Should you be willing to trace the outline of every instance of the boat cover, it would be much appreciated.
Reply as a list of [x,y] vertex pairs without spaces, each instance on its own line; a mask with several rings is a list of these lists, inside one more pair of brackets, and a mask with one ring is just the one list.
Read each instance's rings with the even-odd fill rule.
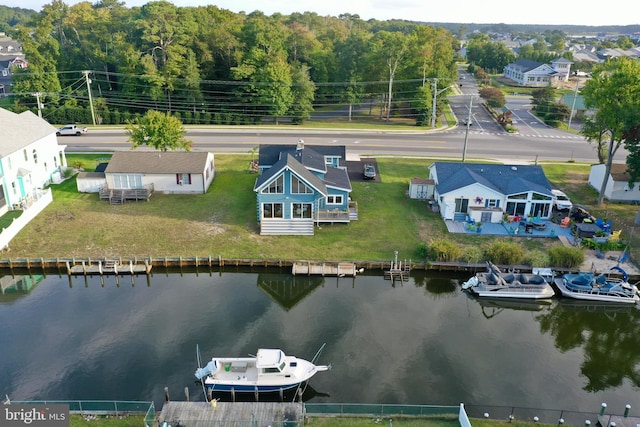
[[214,373],[218,370],[217,364],[215,360],[211,360],[206,366],[202,368],[198,368],[195,373],[196,378],[201,380],[202,379]]

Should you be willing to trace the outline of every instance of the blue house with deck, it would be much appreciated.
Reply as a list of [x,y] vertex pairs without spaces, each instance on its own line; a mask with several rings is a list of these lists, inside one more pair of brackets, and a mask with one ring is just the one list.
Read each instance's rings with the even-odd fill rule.
[[351,183],[346,166],[346,148],[342,146],[305,146],[301,139],[297,145],[261,145],[259,149],[258,170],[260,174],[254,186],[256,195],[257,219],[260,224],[260,235],[314,235],[314,225],[321,223],[349,222],[358,218],[356,204],[350,200]]

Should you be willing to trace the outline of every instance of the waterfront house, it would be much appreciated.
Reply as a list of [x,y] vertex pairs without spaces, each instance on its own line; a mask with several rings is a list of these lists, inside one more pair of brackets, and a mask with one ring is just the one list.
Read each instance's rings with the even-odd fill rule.
[[[627,171],[627,166],[625,163],[619,164],[613,163],[608,177],[604,195],[605,198],[611,201],[624,202],[640,202],[640,186],[637,182],[632,188],[629,183],[630,177]],[[596,191],[600,191],[605,175],[606,169],[606,165],[602,164],[597,164],[591,166],[588,182]]]
[[17,114],[0,108],[0,127],[3,131],[0,147],[0,216],[11,210],[21,211],[8,226],[0,230],[0,250],[8,247],[10,241],[32,220],[53,201],[51,189],[45,187],[52,183],[61,182],[64,169],[66,168],[65,145],[58,145],[55,128],[43,119],[28,111]]
[[115,151],[105,169],[105,185],[107,190],[129,190],[146,189],[167,194],[205,194],[214,178],[214,155],[208,152],[200,151],[193,152],[179,151]]
[[260,234],[293,235],[314,235],[314,225],[321,223],[347,223],[357,218],[357,205],[349,200],[352,189],[346,166],[346,148],[342,146],[305,146],[301,139],[297,145],[260,145],[259,150],[258,169],[260,174],[256,180],[253,190],[256,194],[257,219],[260,224]]
[[0,146],[0,215],[12,209],[23,209],[27,207],[38,198],[43,189],[51,183],[61,181],[63,169],[66,168],[65,145],[58,145],[56,134],[56,129],[45,120],[28,111],[17,114],[5,109],[0,108],[0,127],[2,131],[2,142]]
[[507,217],[536,217],[540,219],[549,219],[552,213],[553,197],[550,184],[540,166],[536,165],[513,165],[436,162],[429,166],[430,177],[435,183],[434,197],[443,220],[464,221],[468,219],[485,223],[495,223],[503,221]]

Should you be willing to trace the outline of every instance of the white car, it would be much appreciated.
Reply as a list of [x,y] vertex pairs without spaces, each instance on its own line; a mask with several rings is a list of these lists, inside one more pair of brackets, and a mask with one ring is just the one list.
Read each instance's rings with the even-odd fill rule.
[[554,207],[558,210],[570,210],[573,206],[571,201],[565,193],[561,191],[556,189],[551,190],[554,198],[553,203]]
[[88,132],[86,127],[80,127],[76,125],[67,125],[65,126],[60,128],[56,131],[56,135],[59,136],[69,136],[67,135],[79,136]]

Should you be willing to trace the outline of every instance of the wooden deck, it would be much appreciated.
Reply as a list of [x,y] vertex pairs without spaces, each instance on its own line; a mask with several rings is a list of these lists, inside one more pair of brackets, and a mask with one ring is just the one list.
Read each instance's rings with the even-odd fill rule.
[[310,275],[333,276],[337,276],[341,277],[346,276],[354,277],[357,273],[356,265],[353,263],[343,262],[339,263],[323,262],[316,262],[294,261],[292,268],[292,275]]
[[71,263],[67,262],[66,264],[68,275],[119,275],[150,274],[152,265],[146,261],[143,263],[135,263],[131,261],[122,264],[118,261],[100,260],[93,262],[87,262],[83,261],[79,264],[72,265]]
[[108,200],[110,204],[117,205],[125,203],[126,200],[145,200],[148,202],[154,190],[153,184],[143,186],[143,188],[133,189],[111,189],[104,187],[99,190],[99,196],[101,200]]
[[165,422],[172,427],[180,426],[187,427],[233,426],[237,425],[252,426],[276,426],[287,425],[292,426],[301,425],[303,420],[301,403],[249,402],[219,402],[215,403],[199,402],[166,402],[158,417],[158,426],[163,427]]

